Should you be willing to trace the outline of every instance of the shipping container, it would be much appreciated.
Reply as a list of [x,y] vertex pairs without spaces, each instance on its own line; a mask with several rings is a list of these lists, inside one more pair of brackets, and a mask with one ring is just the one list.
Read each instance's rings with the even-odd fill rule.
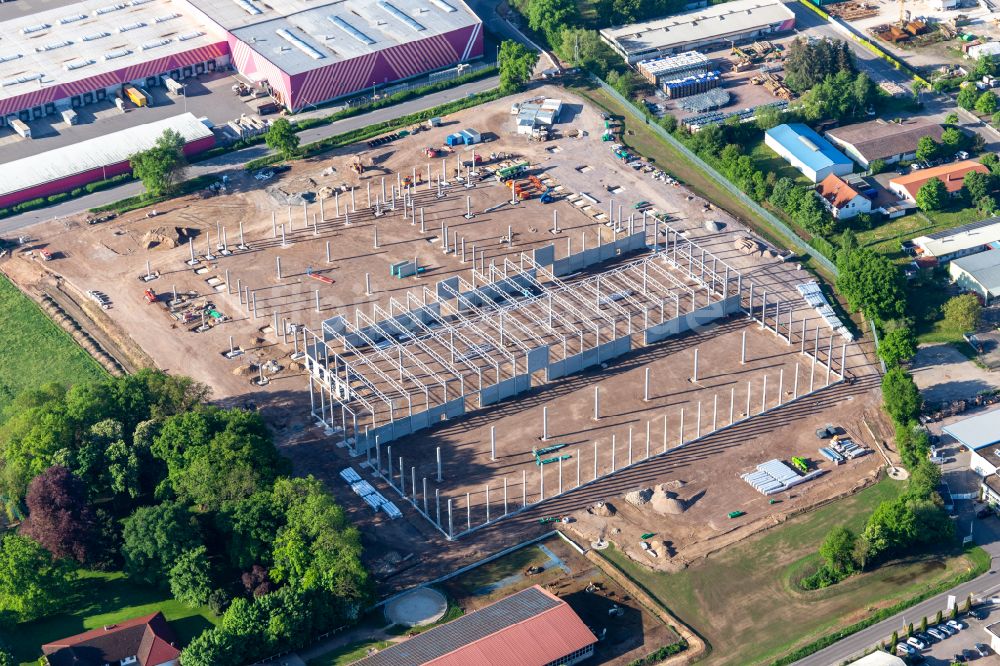
[[13,117],[9,122],[12,129],[23,138],[31,139],[31,131],[29,126],[21,120]]
[[136,88],[131,86],[127,86],[123,89],[126,95],[136,106],[142,107],[147,105],[148,99]]
[[185,86],[179,83],[171,77],[168,76],[163,78],[164,85],[170,93],[176,96],[183,96],[185,93]]

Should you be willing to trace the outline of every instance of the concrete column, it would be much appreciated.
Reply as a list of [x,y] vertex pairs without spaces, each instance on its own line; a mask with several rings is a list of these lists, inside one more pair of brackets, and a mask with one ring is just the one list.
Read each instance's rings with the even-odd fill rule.
[[611,472],[613,473],[616,468],[616,436],[612,433],[611,442]]
[[746,361],[746,330],[744,329],[742,333],[741,348],[741,358],[740,362],[742,366]]
[[650,399],[650,394],[649,390],[650,386],[650,373],[651,371],[649,367],[646,367],[644,373],[644,401],[648,402]]
[[443,481],[442,472],[442,467],[441,448],[439,445],[436,449],[437,476],[436,481],[439,483]]
[[598,421],[600,417],[599,402],[599,386],[595,385],[594,390],[594,414],[593,419]]
[[542,420],[542,441],[548,441],[548,430],[547,426],[548,416],[548,407],[543,405]]
[[490,429],[491,458],[490,456],[491,461],[496,461],[496,447],[495,426],[491,426]]

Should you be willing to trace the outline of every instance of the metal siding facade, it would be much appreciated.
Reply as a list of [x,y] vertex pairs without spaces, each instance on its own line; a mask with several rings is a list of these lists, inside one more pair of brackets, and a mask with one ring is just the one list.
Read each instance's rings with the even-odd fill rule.
[[275,97],[282,103],[287,105],[291,99],[290,92],[292,88],[291,78],[281,69],[246,43],[229,33],[228,39],[233,65],[243,76],[259,75],[266,79],[275,93]]
[[130,81],[161,74],[175,68],[192,65],[227,55],[229,50],[226,42],[219,42],[214,44],[120,69],[26,93],[0,101],[0,116],[16,113],[22,110],[69,98],[85,93],[126,83]]
[[[110,177],[116,176],[130,171],[130,161],[122,161],[99,168],[92,169],[57,180],[41,184],[16,192],[0,196],[0,208],[5,208],[29,200],[69,191],[75,188]],[[189,157],[209,149],[213,147],[215,142],[214,135],[185,144],[183,150],[184,154]]]
[[[457,64],[466,60],[483,56],[483,35],[480,23],[447,33],[378,51],[346,61],[333,64],[290,77],[291,105],[295,111],[311,104],[316,104],[355,93],[373,85],[381,85]],[[234,46],[234,62],[238,62],[235,56],[236,50]]]

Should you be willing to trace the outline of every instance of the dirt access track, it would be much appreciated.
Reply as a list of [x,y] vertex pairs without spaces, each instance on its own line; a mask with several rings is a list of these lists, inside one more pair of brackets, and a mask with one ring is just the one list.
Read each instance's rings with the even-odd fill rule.
[[[728,422],[731,401],[739,421],[749,391],[756,414],[766,376],[768,408],[789,400],[795,375],[803,394],[813,372],[800,352],[801,321],[825,343],[832,333],[794,288],[813,278],[757,238],[754,252],[737,250],[737,241],[753,236],[740,222],[680,186],[654,180],[648,171],[624,166],[601,139],[601,115],[561,88],[544,87],[532,93],[564,101],[556,140],[537,144],[513,133],[512,97],[444,118],[444,125],[372,148],[360,144],[293,164],[289,171],[262,181],[247,173],[230,177],[228,193],[213,197],[187,196],[157,207],[155,218],[140,210],[106,224],[87,226],[82,219],[61,219],[32,229],[36,247],[47,247],[57,259],[43,263],[22,253],[7,261],[13,277],[30,290],[43,274],[57,274],[79,295],[95,289],[107,293],[113,307],[98,311],[165,370],[187,374],[210,385],[220,403],[261,407],[297,472],[324,478],[363,532],[370,562],[388,591],[426,580],[540,531],[539,517],[583,511],[601,499],[621,507],[620,494],[658,483],[680,483],[678,494],[691,503],[683,516],[622,516],[622,525],[593,526],[611,540],[620,528],[626,552],[635,546],[635,530],[665,534],[677,567],[713,548],[865,483],[879,463],[874,455],[832,470],[773,505],[737,478],[768,458],[807,457],[817,463],[815,428],[834,421],[858,439],[861,414],[877,412],[876,374],[862,343],[845,346],[847,373],[856,383],[835,386],[686,446],[682,451],[641,464],[526,510],[460,541],[449,542],[368,468],[362,474],[404,510],[401,521],[374,514],[336,475],[343,467],[360,465],[311,421],[306,376],[294,355],[301,325],[315,330],[323,319],[406,297],[423,298],[423,287],[458,273],[469,279],[473,246],[482,266],[555,242],[556,257],[615,238],[608,215],[628,217],[636,203],[647,202],[688,237],[726,262],[784,306],[795,322],[789,344],[785,322],[779,336],[741,317],[631,353],[606,368],[579,374],[395,443],[418,478],[433,477],[435,448],[444,448],[444,480],[430,488],[455,506],[457,522],[464,522],[468,492],[470,523],[485,519],[485,487],[492,486],[491,509],[498,512],[503,478],[508,478],[510,511],[532,490],[541,490],[530,450],[538,443],[541,409],[549,405],[551,435],[582,450],[563,470],[564,490],[576,482],[576,465],[592,466],[593,441],[599,441],[599,467],[610,468],[610,436],[617,437],[617,465],[625,464],[631,427],[635,461],[645,457],[647,423],[652,441],[662,442],[664,415],[671,441],[684,408],[686,440],[694,438],[699,404],[705,433],[716,410],[719,426]],[[534,195],[519,204],[485,212],[511,198],[510,190],[488,178],[467,189],[454,182],[456,168],[467,169],[477,153],[489,167],[505,163],[498,153],[531,163],[530,173],[557,195],[555,203],[540,204],[536,184],[518,181]],[[416,181],[414,217],[402,218],[402,206],[375,218],[367,204],[407,176]],[[427,158],[427,147],[442,150],[445,136],[469,126],[478,129],[489,142]],[[391,264],[414,259],[424,271],[402,280],[390,275]],[[451,248],[463,239],[467,255],[441,251],[441,226],[447,225]],[[603,393],[601,422],[590,421],[594,385]],[[641,380],[648,365],[655,388],[650,401],[643,401]],[[489,460],[489,426],[498,428],[498,460]],[[434,179],[443,171],[452,185],[439,200]],[[700,353],[701,380],[689,382],[694,349]],[[748,363],[740,364],[739,345],[746,330]],[[545,487],[557,489],[556,469],[548,468]],[[263,388],[253,383],[264,368],[270,381]],[[356,154],[365,170],[358,176],[350,167]],[[735,508],[748,512],[737,521],[724,518]],[[320,204],[305,201],[320,192],[331,195]],[[149,287],[159,294],[152,304],[143,297]],[[812,377],[818,388],[826,379],[821,369]],[[555,213],[561,233],[550,233]],[[229,359],[230,337],[238,352]],[[187,265],[193,249],[199,263]],[[147,265],[156,278],[146,282]]]

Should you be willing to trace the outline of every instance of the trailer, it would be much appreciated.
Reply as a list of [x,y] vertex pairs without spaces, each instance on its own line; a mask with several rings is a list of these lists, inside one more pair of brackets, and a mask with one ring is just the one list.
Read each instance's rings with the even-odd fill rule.
[[78,116],[76,112],[72,109],[66,109],[61,111],[61,115],[64,122],[68,125],[76,125],[78,121]]
[[185,86],[168,76],[164,76],[163,79],[164,86],[167,88],[168,92],[176,96],[183,96],[185,93]]
[[276,102],[271,101],[262,103],[256,107],[257,113],[262,116],[277,113],[279,113],[283,107]]
[[136,88],[132,86],[127,86],[123,89],[126,95],[136,106],[141,107],[148,105],[148,98]]
[[29,126],[18,118],[13,118],[9,120],[10,127],[20,136],[28,139],[32,138],[31,130]]

